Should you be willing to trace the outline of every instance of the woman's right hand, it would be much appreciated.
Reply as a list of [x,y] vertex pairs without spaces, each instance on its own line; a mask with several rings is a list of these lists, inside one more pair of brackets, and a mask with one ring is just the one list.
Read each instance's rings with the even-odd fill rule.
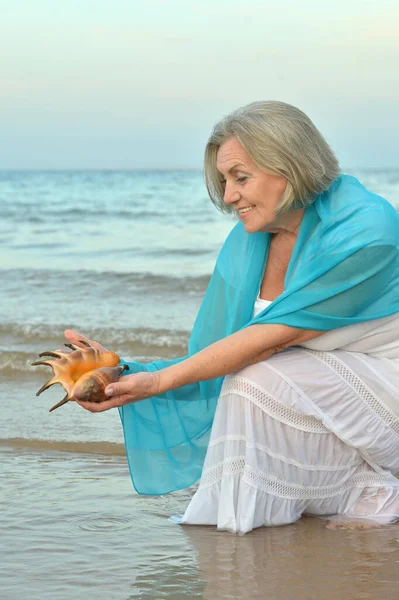
[[100,343],[93,341],[89,339],[82,334],[73,330],[64,330],[64,334],[67,340],[74,345],[80,348],[84,348],[86,346],[80,342],[81,340],[86,342],[90,344],[93,348],[97,349],[100,353],[107,352],[107,349],[103,347]]

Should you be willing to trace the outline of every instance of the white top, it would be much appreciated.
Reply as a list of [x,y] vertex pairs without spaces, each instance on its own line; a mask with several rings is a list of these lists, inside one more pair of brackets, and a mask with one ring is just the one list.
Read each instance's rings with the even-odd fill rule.
[[[317,338],[299,345],[309,349],[323,351],[330,351],[338,349],[354,352],[359,352],[369,354],[377,358],[386,358],[399,360],[399,313],[383,318],[353,325],[329,331]],[[271,301],[262,299],[258,296],[254,305],[253,318],[273,302]]]
[[252,318],[253,318],[271,304],[272,304],[272,301],[261,299],[258,294],[258,296],[254,305],[254,309]]

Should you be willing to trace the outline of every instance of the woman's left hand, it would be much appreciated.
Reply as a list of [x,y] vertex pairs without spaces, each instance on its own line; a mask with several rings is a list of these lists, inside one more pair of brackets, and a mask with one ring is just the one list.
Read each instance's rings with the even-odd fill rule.
[[101,412],[152,397],[157,395],[158,391],[159,372],[142,372],[134,374],[120,377],[118,381],[107,386],[105,390],[106,394],[109,395],[109,400],[98,403],[92,402],[81,402],[76,399],[76,403],[92,413]]

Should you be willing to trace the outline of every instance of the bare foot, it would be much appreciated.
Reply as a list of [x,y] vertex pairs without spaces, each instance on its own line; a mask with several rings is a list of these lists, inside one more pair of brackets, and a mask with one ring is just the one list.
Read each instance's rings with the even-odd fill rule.
[[357,530],[355,529],[361,530],[377,528],[381,526],[380,524],[367,522],[356,521],[350,522],[330,521],[326,526],[326,528],[334,530],[336,529],[345,530]]

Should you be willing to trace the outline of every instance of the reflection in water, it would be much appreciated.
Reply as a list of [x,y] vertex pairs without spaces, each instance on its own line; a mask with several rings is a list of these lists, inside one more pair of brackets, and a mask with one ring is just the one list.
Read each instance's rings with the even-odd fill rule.
[[323,521],[317,519],[305,518],[293,525],[275,528],[260,528],[244,536],[236,536],[205,527],[183,526],[184,532],[196,549],[200,576],[207,582],[202,597],[208,600],[256,599],[307,600],[311,598],[335,600],[352,597],[357,600],[398,599],[399,572],[397,566],[399,559],[399,527],[394,526],[386,528],[362,531],[338,532],[327,530]]
[[[140,598],[140,600],[159,600],[163,599],[174,600],[183,600],[200,599],[205,598],[203,594],[206,583],[198,577],[198,571],[194,564],[189,564],[192,560],[187,561],[187,557],[182,556],[168,557],[154,562],[151,568],[141,568],[140,573],[136,578],[134,583],[131,587],[131,594],[128,596],[129,600]],[[214,600],[219,597],[215,595]]]
[[398,600],[399,526],[361,531],[334,531],[326,529],[324,521],[306,518],[290,526],[258,529],[244,536],[216,531],[214,527],[180,526],[168,520],[169,515],[183,512],[193,492],[187,490],[163,497],[139,496],[133,493],[125,459],[119,457],[71,454],[53,452],[39,453],[27,448],[0,448],[1,471],[0,492],[1,527],[0,576],[1,598],[16,600],[25,595],[31,600],[75,600],[84,596],[86,600],[178,600],[182,599],[233,600],[310,600]]

